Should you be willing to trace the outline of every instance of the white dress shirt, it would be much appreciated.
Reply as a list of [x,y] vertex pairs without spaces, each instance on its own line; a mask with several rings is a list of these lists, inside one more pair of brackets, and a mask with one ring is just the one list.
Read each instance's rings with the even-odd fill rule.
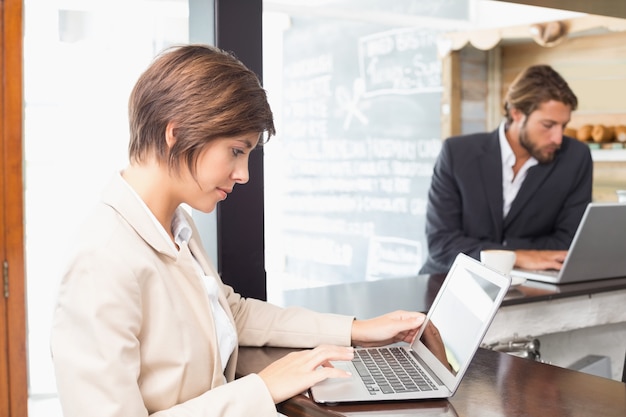
[[505,132],[505,122],[503,121],[499,127],[499,138],[501,151],[502,165],[503,213],[503,217],[506,218],[512,203],[520,189],[527,175],[528,169],[539,163],[532,155],[525,163],[515,176],[513,170],[516,160],[514,153],[507,140]]

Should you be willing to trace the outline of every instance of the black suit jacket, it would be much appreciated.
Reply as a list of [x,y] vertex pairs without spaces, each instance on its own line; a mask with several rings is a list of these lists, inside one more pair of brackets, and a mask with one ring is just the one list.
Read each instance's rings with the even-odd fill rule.
[[420,272],[426,274],[447,272],[458,253],[462,252],[477,259],[482,249],[568,249],[586,207],[591,200],[593,163],[588,145],[564,136],[562,145],[552,162],[531,167],[513,203],[507,216],[503,217],[502,161],[497,129],[493,132],[453,137],[444,141],[441,152],[436,163],[429,192],[426,219],[426,232],[429,252],[427,260]]

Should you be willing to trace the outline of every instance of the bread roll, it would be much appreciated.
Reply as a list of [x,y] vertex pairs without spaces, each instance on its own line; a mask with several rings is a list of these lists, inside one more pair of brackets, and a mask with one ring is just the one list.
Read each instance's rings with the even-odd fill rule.
[[604,143],[613,141],[614,137],[614,126],[606,126],[602,124],[597,124],[593,126],[591,134],[593,141],[597,143]]
[[615,139],[620,142],[626,142],[626,125],[617,125],[615,128]]
[[592,140],[591,133],[593,126],[589,124],[586,124],[577,129],[576,138],[581,141],[586,142],[590,141]]

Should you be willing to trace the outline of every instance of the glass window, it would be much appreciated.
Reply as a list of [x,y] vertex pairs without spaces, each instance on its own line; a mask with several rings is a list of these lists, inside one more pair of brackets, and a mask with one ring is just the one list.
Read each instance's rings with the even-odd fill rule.
[[53,417],[61,415],[56,399],[56,389],[49,348],[49,332],[57,288],[66,260],[62,255],[85,211],[95,203],[105,183],[116,170],[124,167],[127,161],[127,100],[132,87],[138,76],[160,50],[172,44],[188,43],[188,1],[182,0],[25,0],[24,68],[25,132],[25,214],[28,310],[29,416]]
[[442,33],[508,26],[563,17],[562,11],[486,0],[329,0],[308,1],[292,0],[264,0],[264,81],[276,119],[277,135],[265,147],[265,240],[268,300],[280,305],[289,304],[289,292],[296,289],[356,281],[377,280],[416,275],[427,256],[425,233],[425,208],[433,165],[441,147],[441,122],[442,72],[439,51],[449,47],[442,39]]
[[354,281],[383,279],[416,275],[426,255],[424,228],[426,197],[434,161],[440,150],[441,65],[437,52],[437,35],[469,20],[468,0],[428,1],[368,1],[276,2],[264,2],[264,80],[276,118],[278,135],[265,146],[266,260],[269,301],[279,304],[289,303],[288,292],[293,289]]

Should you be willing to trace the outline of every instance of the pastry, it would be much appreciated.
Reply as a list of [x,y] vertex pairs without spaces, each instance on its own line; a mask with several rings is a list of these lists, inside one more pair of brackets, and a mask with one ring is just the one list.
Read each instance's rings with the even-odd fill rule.
[[589,124],[586,124],[577,129],[577,132],[575,137],[579,140],[585,142],[587,142],[592,140],[591,133],[593,126]]
[[608,126],[601,124],[597,124],[593,126],[591,134],[593,141],[597,143],[604,143],[613,141],[614,137],[614,126]]
[[615,128],[615,139],[620,142],[626,142],[626,125],[617,125]]

